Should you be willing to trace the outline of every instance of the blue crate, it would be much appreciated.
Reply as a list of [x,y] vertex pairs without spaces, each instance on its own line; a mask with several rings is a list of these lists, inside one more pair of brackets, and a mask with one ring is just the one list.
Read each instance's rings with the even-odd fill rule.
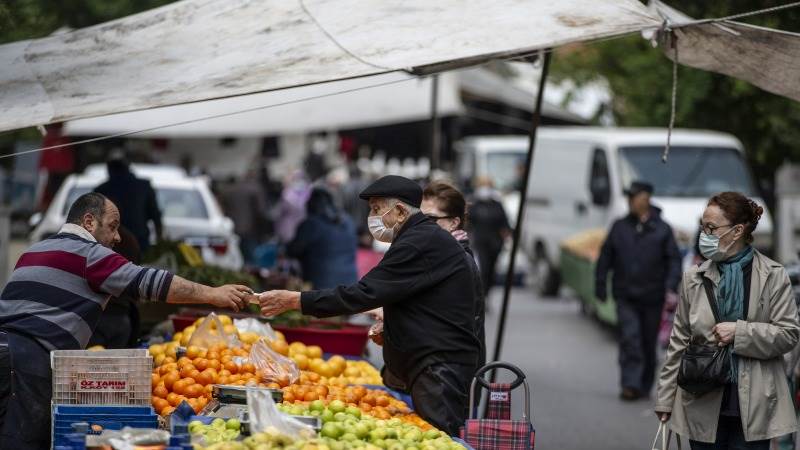
[[52,419],[53,445],[69,445],[66,435],[73,433],[72,423],[85,422],[89,424],[91,433],[91,425],[99,425],[104,429],[119,430],[126,426],[138,428],[158,428],[158,416],[150,406],[113,406],[91,405],[54,405]]

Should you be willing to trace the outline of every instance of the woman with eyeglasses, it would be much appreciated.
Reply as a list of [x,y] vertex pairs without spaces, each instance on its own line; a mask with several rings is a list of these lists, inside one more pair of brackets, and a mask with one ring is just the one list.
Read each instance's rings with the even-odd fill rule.
[[454,237],[464,248],[470,261],[474,276],[476,297],[478,301],[475,306],[476,316],[476,333],[480,341],[480,355],[478,363],[479,368],[485,364],[485,332],[484,328],[485,312],[485,300],[481,283],[480,271],[475,263],[468,236],[464,230],[467,220],[467,212],[466,201],[462,193],[450,184],[442,181],[433,181],[424,189],[421,210],[429,219],[435,221],[441,228],[451,233]]
[[[790,283],[784,268],[752,248],[753,234],[764,209],[740,193],[724,192],[711,197],[702,217],[699,249],[707,261],[685,272],[680,287],[680,298],[665,363],[660,374],[655,411],[661,421],[670,421],[671,429],[690,440],[691,449],[769,449],[769,439],[796,432],[797,424],[792,397],[785,375],[782,356],[794,348],[800,338],[800,325]],[[699,350],[727,348],[719,353],[731,363],[722,370],[707,371],[722,374],[710,383],[690,369],[694,361],[706,361]],[[682,363],[684,367],[682,381],[678,381]]]

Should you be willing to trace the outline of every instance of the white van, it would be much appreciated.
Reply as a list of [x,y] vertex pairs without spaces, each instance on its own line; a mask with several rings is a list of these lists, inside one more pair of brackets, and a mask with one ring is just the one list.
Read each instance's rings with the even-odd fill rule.
[[[715,193],[728,190],[743,192],[764,206],[744,158],[742,144],[732,135],[713,131],[673,130],[672,146],[668,162],[664,164],[661,159],[667,135],[666,129],[582,127],[541,127],[538,132],[529,187],[521,246],[532,261],[531,280],[542,294],[555,295],[560,284],[558,271],[561,241],[584,230],[609,227],[612,222],[628,213],[628,203],[623,191],[633,180],[644,180],[654,185],[653,203],[662,209],[662,217],[673,227],[679,247],[685,255],[692,249],[699,229],[699,221],[708,198]],[[767,211],[760,221],[754,237],[757,249],[768,250],[772,248],[772,219]],[[528,142],[528,136],[480,137],[484,140],[502,141],[503,146],[524,153]]]

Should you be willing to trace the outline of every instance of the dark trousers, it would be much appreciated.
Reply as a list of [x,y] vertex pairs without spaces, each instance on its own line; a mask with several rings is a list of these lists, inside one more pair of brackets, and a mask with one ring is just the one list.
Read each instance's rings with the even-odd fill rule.
[[621,299],[616,299],[619,333],[619,363],[621,371],[621,388],[629,388],[646,395],[651,391],[654,381],[656,366],[656,353],[657,339],[663,306],[663,301],[641,301]]
[[740,417],[720,416],[715,443],[706,443],[690,440],[690,445],[692,450],[770,450],[770,440],[750,441],[745,441]]
[[459,430],[464,424],[467,418],[468,410],[468,396],[469,386],[476,371],[475,366],[450,363],[441,363],[426,367],[416,379],[412,385],[411,394],[415,410],[421,417],[432,425],[452,436],[458,436]]
[[497,246],[497,245],[478,242],[477,241],[473,247],[477,255],[478,262],[484,294],[486,296],[494,284],[495,280],[497,261],[503,246]]
[[49,362],[49,354],[41,347],[33,341],[0,331],[0,450],[24,449],[41,450],[50,449],[51,427],[50,406],[52,390]]

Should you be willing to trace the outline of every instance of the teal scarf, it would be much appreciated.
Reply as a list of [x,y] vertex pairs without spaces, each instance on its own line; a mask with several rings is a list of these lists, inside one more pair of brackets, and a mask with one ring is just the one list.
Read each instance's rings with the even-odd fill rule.
[[[743,268],[753,260],[754,254],[753,248],[749,246],[729,259],[718,263],[720,274],[720,282],[718,288],[717,301],[721,322],[734,322],[745,318],[746,311],[743,311],[745,294],[744,289]],[[731,357],[731,378],[734,384],[738,382],[738,361],[731,348],[729,353]]]

